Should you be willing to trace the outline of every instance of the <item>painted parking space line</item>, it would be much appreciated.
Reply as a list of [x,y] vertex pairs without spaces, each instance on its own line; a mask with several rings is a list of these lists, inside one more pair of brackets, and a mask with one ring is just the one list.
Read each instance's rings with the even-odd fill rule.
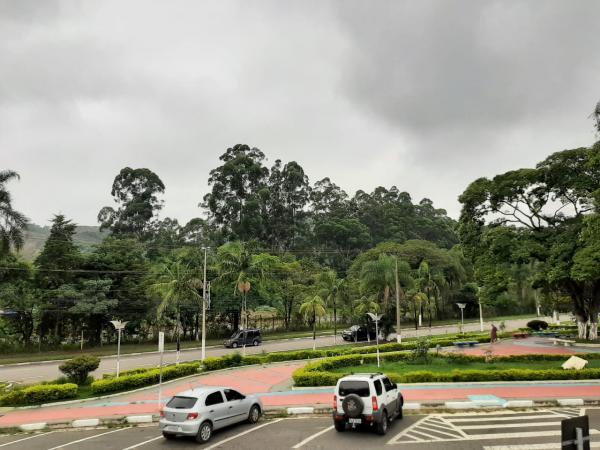
[[122,450],[129,450],[133,449],[138,448],[152,442],[156,441],[160,439],[164,439],[162,435],[157,436],[159,437],[155,437],[139,443],[133,445],[125,448],[125,449]]
[[[516,445],[508,445],[488,446],[484,446],[482,450],[560,450],[562,445],[555,443],[546,443],[544,444],[538,444]],[[600,442],[591,442],[590,445],[591,448],[600,448]]]
[[75,444],[86,441],[106,435],[130,429],[130,427],[123,427],[125,428],[121,428],[114,430],[113,430],[90,436],[73,441],[69,442],[53,447],[47,450],[55,450],[59,449]]
[[308,437],[302,441],[292,447],[294,449],[299,448],[318,437],[334,428],[334,426],[330,426]]
[[225,443],[233,440],[262,428],[279,422],[285,419],[282,418],[276,419],[254,427],[250,429],[230,437],[222,440],[210,446],[205,448],[204,450],[210,450],[215,448]]
[[24,438],[9,442],[1,444],[0,447],[3,447],[18,443],[32,439],[48,435],[56,432],[54,431],[38,434]]

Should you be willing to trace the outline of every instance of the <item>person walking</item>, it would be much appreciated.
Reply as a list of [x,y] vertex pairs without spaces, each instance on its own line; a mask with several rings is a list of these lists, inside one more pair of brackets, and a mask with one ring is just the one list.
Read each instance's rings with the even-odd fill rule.
[[491,327],[490,338],[490,342],[493,343],[498,341],[497,332],[497,328],[493,323]]

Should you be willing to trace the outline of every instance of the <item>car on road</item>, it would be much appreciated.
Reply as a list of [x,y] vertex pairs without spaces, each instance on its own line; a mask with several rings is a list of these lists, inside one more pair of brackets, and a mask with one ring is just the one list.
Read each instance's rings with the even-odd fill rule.
[[355,374],[343,377],[336,384],[333,400],[333,418],[335,429],[339,432],[345,431],[348,426],[354,428],[358,426],[374,429],[381,435],[386,434],[391,421],[402,418],[404,401],[403,396],[395,383],[391,382],[388,377],[381,373],[367,373],[365,374]]
[[346,341],[355,342],[369,340],[375,340],[376,336],[375,330],[369,330],[366,326],[360,325],[353,325],[348,329],[342,331],[342,338]]
[[224,341],[224,346],[230,348],[235,348],[245,346],[257,346],[261,344],[262,338],[260,329],[251,328],[251,329],[238,330],[232,334],[232,336]]
[[258,397],[251,395],[246,396],[233,389],[225,387],[202,387],[185,391],[171,398],[160,412],[159,428],[165,438],[170,440],[180,436],[192,436],[200,443],[204,443],[210,440],[214,431],[227,426],[246,421],[255,424],[263,413],[263,405]]

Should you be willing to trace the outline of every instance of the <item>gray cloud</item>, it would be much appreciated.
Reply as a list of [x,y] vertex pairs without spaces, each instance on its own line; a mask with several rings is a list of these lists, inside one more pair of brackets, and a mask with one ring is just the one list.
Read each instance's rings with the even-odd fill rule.
[[111,201],[109,193],[113,177],[124,166],[149,167],[160,175],[167,187],[165,214],[186,220],[202,213],[195,207],[207,189],[208,173],[226,148],[240,141],[261,148],[271,159],[297,160],[314,181],[327,175],[350,192],[393,184],[419,198],[427,196],[456,216],[459,208],[455,198],[474,177],[532,164],[553,150],[592,143],[592,124],[586,118],[598,96],[599,55],[595,30],[600,4],[593,1],[556,2],[434,1],[255,1],[95,2],[25,2],[17,0],[0,2],[0,165],[20,171],[23,180],[12,185],[17,207],[37,222],[44,222],[59,210],[81,223],[94,224],[97,211]]

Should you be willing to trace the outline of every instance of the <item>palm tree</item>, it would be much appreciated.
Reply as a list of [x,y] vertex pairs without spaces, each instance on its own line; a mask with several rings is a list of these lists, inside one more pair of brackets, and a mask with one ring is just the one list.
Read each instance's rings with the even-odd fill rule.
[[157,309],[157,314],[158,318],[162,318],[166,310],[171,307],[176,308],[176,325],[177,347],[179,351],[180,334],[181,324],[180,309],[182,302],[193,300],[198,303],[202,298],[200,291],[202,284],[202,280],[194,275],[201,269],[194,269],[188,264],[184,264],[180,261],[176,261],[172,263],[160,266],[158,274],[158,281],[150,286],[150,292],[156,294],[162,299]]
[[[374,297],[363,296],[355,302],[354,313],[360,318],[361,324],[364,317],[369,313],[378,313],[380,310],[380,306]],[[370,342],[368,327],[367,328],[367,338]],[[368,317],[366,322],[368,326]],[[355,339],[356,342],[356,336]]]
[[383,254],[376,260],[367,262],[363,265],[360,276],[362,284],[362,288],[367,291],[369,290],[378,292],[381,296],[383,309],[387,310],[389,306],[389,301],[390,293],[395,285],[395,272],[396,262],[395,258]]
[[313,295],[315,296],[310,296],[305,299],[304,303],[301,304],[299,311],[305,318],[307,320],[311,321],[313,326],[313,350],[317,349],[316,348],[316,325],[317,317],[324,317],[327,313],[325,303],[322,298],[318,295]]
[[339,297],[341,297],[343,289],[345,286],[345,279],[338,279],[336,272],[332,270],[325,271],[319,277],[319,283],[321,287],[321,294],[326,300],[327,304],[332,305],[334,322],[334,343],[336,342],[337,332],[337,301]]
[[18,173],[10,170],[2,170],[0,173],[0,255],[9,253],[11,247],[18,250],[23,247],[24,241],[23,232],[26,227],[28,220],[23,214],[17,211],[12,208],[11,196],[5,185],[9,181],[13,179],[19,179]]
[[234,241],[225,244],[217,249],[217,262],[216,266],[219,280],[228,283],[232,286],[234,296],[238,293],[242,295],[241,315],[242,321],[242,328],[245,328],[243,320],[247,320],[246,300],[247,294],[251,289],[253,284],[259,284],[265,279],[268,272],[276,263],[277,258],[271,255],[265,254],[252,254],[253,245],[240,241]]

